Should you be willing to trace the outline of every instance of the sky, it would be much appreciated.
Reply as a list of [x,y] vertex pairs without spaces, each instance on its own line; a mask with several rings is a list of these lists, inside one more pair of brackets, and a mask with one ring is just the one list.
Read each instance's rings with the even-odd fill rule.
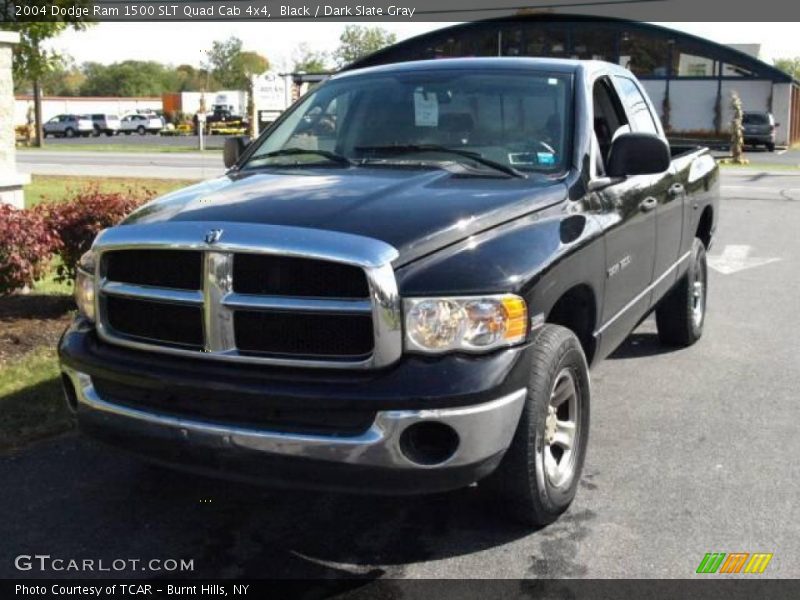
[[[50,46],[55,50],[71,55],[78,63],[93,61],[106,64],[128,59],[153,60],[166,63],[200,65],[212,42],[234,35],[242,39],[246,50],[254,51],[266,56],[274,67],[281,71],[291,70],[294,48],[303,41],[313,50],[330,52],[336,48],[340,33],[347,23],[339,22],[283,22],[279,24],[222,22],[206,23],[119,23],[103,22],[83,32],[66,32],[51,42]],[[720,43],[758,43],[762,45],[761,59],[771,63],[773,58],[800,56],[800,40],[797,23],[788,22],[770,23],[753,23],[661,22],[656,24],[698,35]],[[377,24],[396,34],[399,40],[450,25],[442,22],[386,22]]]

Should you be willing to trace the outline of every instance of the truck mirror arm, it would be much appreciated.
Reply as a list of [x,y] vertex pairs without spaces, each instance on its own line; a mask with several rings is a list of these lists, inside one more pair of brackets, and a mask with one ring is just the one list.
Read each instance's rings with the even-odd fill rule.
[[621,182],[627,178],[625,177],[598,177],[590,180],[588,184],[588,191],[596,191]]

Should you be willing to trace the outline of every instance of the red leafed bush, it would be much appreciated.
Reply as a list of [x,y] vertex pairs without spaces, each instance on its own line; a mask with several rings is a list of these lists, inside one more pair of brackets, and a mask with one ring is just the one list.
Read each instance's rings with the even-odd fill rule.
[[101,230],[116,225],[126,216],[149,199],[152,194],[130,195],[117,192],[102,192],[95,185],[76,192],[73,198],[63,203],[38,205],[35,210],[42,214],[51,229],[61,241],[57,252],[61,259],[56,279],[62,281],[73,279],[79,259],[91,246],[94,239]]
[[58,250],[61,242],[38,211],[19,210],[0,202],[0,295],[6,295],[30,285],[43,276],[50,265],[53,252]]

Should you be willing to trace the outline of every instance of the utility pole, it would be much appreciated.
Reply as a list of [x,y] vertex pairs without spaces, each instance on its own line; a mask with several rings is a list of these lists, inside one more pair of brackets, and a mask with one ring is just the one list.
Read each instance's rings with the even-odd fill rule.
[[41,86],[38,77],[33,80],[34,109],[35,119],[35,146],[40,148],[44,146],[42,115],[42,109]]

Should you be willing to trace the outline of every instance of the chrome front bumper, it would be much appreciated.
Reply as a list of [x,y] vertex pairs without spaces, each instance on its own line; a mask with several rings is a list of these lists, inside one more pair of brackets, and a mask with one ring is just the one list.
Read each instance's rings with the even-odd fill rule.
[[[61,367],[75,389],[74,405],[80,425],[90,425],[92,431],[101,432],[104,441],[114,444],[116,439],[140,439],[142,452],[148,455],[149,439],[165,443],[176,453],[186,450],[203,449],[211,455],[218,453],[259,457],[277,457],[303,459],[325,463],[414,472],[444,470],[475,465],[500,457],[510,444],[515,432],[525,400],[526,390],[520,389],[510,394],[482,404],[456,408],[408,411],[380,411],[370,429],[362,434],[350,437],[295,434],[215,424],[175,417],[120,405],[99,396],[88,375],[66,367]],[[409,426],[423,422],[437,422],[451,427],[458,436],[458,447],[447,460],[433,465],[417,463],[409,459],[401,448],[400,437]]]

